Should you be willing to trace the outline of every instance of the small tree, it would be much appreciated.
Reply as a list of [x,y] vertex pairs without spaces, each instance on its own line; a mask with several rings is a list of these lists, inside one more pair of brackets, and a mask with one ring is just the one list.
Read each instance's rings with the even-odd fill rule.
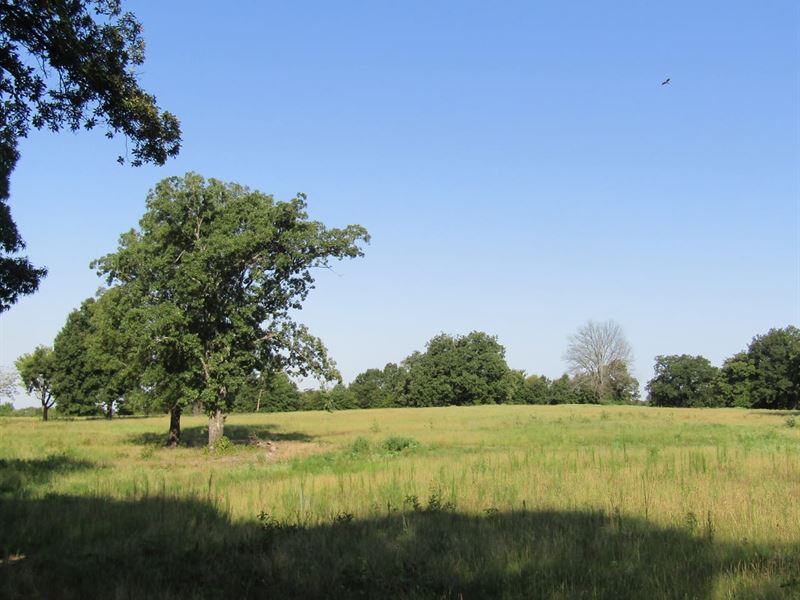
[[568,374],[564,373],[561,377],[553,380],[550,384],[547,397],[547,404],[564,404],[579,403],[579,399],[576,393],[576,387],[573,381]]
[[517,396],[516,402],[524,404],[543,404],[547,403],[550,386],[550,382],[547,377],[534,374],[524,377],[516,392]]
[[43,421],[48,421],[48,412],[54,403],[52,392],[53,360],[53,350],[45,346],[38,346],[33,352],[19,357],[15,363],[26,390],[30,393],[34,393],[38,398],[41,404]]
[[356,224],[334,230],[308,218],[304,194],[285,202],[276,202],[271,196],[231,183],[208,180],[191,173],[182,178],[173,177],[159,182],[147,198],[147,210],[138,228],[121,236],[118,251],[94,262],[99,274],[126,289],[125,294],[139,299],[134,318],[139,325],[139,352],[143,385],[150,386],[168,403],[172,416],[171,433],[178,424],[182,407],[199,399],[209,417],[209,447],[223,434],[225,413],[231,410],[238,389],[244,387],[254,371],[291,371],[302,376],[311,374],[330,379],[340,378],[321,341],[293,319],[293,311],[299,309],[313,286],[312,268],[328,266],[331,260],[362,256],[361,243],[369,240],[366,230]]
[[404,368],[392,363],[387,363],[383,370],[375,368],[368,369],[355,377],[349,387],[356,399],[357,405],[362,408],[378,408],[396,406],[400,406],[408,373]]
[[614,384],[627,379],[632,361],[632,351],[621,327],[613,321],[599,323],[590,321],[569,338],[569,345],[564,357],[571,373],[581,386],[594,392],[600,400],[614,399]]

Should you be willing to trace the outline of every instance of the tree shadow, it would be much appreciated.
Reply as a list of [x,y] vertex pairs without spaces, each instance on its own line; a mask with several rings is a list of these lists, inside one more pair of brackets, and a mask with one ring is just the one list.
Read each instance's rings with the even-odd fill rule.
[[[224,434],[234,445],[246,445],[258,441],[293,441],[308,442],[313,441],[314,437],[301,432],[280,432],[276,426],[268,424],[258,425],[232,425],[225,424]],[[182,428],[180,446],[192,448],[205,447],[208,443],[208,429],[204,426],[193,426]],[[167,440],[166,432],[161,433],[151,432],[145,432],[132,435],[127,438],[130,443],[141,445],[164,445]]]
[[792,598],[800,589],[800,547],[735,546],[714,541],[712,536],[679,528],[661,528],[645,522],[597,512],[520,512],[473,516],[438,510],[398,513],[359,522],[341,514],[329,524],[303,527],[283,525],[264,515],[250,522],[233,522],[209,500],[156,497],[128,501],[50,495],[41,499],[0,499],[0,597],[88,598],[113,597],[139,598],[535,598],[568,599],[713,598],[718,578],[745,573],[735,598]]
[[31,486],[44,484],[57,475],[65,474],[75,471],[98,467],[90,461],[75,459],[63,454],[59,454],[40,459],[0,459],[0,494],[12,494],[16,496],[23,496],[28,494]]

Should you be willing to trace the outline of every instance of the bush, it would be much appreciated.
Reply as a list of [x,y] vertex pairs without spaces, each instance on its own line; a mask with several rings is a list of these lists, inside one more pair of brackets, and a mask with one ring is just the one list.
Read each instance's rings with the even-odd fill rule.
[[370,441],[363,437],[357,437],[353,442],[350,450],[353,455],[360,455],[367,454],[370,450]]
[[415,439],[408,437],[393,436],[385,439],[383,443],[383,448],[389,452],[394,453],[399,453],[408,448],[416,448],[419,444]]
[[234,447],[232,442],[227,436],[223,435],[215,442],[211,451],[213,454],[220,455],[229,453],[233,451]]

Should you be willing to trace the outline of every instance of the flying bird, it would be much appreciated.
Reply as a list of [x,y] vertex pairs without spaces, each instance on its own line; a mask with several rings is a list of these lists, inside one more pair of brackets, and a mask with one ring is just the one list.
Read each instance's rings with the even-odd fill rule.
[[669,77],[661,83],[662,86],[668,84],[670,84],[670,79]]

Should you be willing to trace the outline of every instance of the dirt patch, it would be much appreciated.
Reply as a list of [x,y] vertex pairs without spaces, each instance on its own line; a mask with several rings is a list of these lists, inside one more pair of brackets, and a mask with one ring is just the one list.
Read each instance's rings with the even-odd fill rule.
[[312,442],[314,443],[304,442],[289,441],[285,442],[273,442],[272,448],[266,451],[266,457],[269,462],[278,462],[325,452],[330,449],[329,444],[321,442]]
[[330,445],[323,442],[283,441],[278,442],[270,440],[255,440],[247,446],[247,450],[213,457],[214,463],[227,463],[231,464],[251,462],[255,460],[263,464],[273,464],[324,452],[330,449]]

